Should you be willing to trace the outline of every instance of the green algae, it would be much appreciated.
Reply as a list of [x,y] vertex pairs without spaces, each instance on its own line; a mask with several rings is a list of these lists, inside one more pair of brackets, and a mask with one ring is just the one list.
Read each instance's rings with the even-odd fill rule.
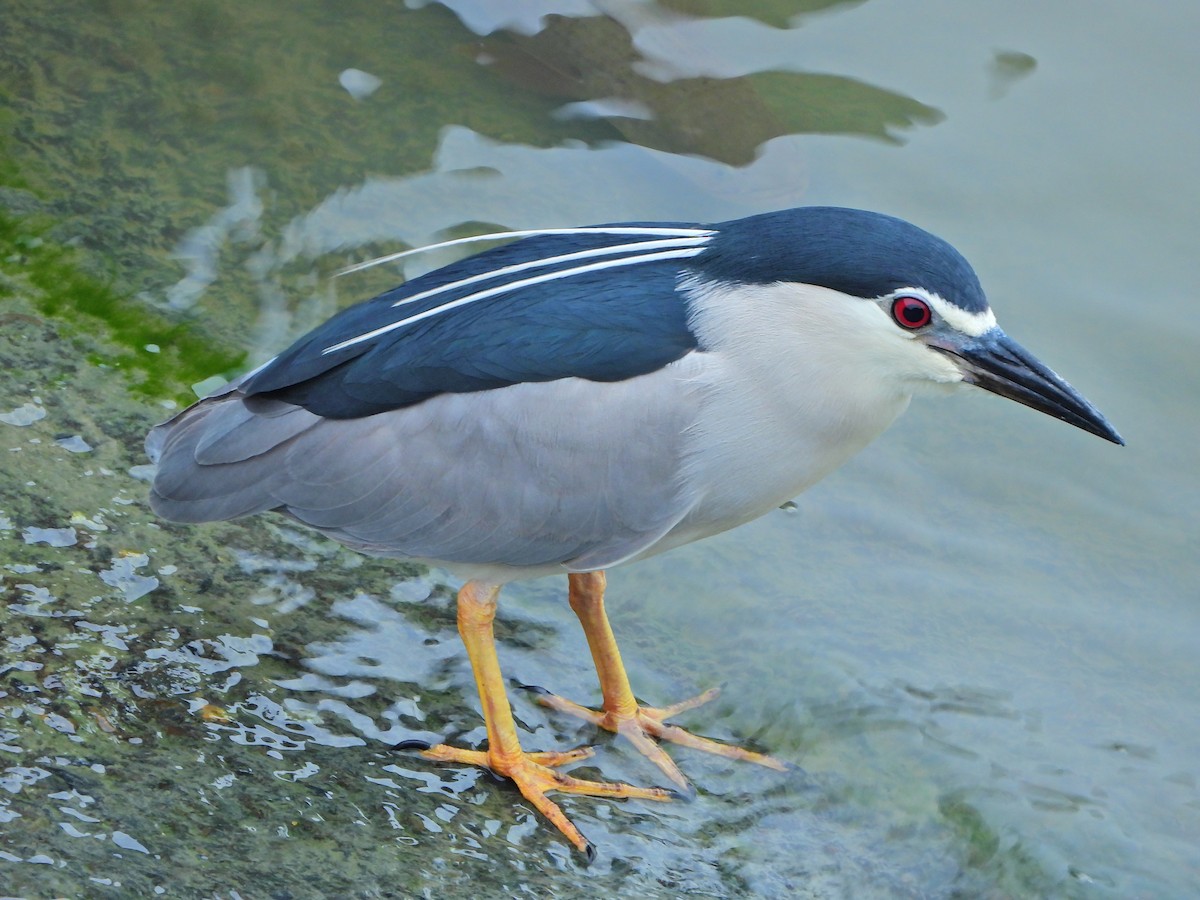
[[50,236],[54,225],[44,220],[20,218],[0,210],[0,300],[14,297],[20,288],[39,314],[68,323],[80,332],[105,334],[105,348],[91,350],[90,361],[97,366],[122,371],[132,392],[151,399],[171,398],[185,404],[196,398],[189,386],[217,373],[233,374],[244,362],[245,351],[218,348],[190,322],[173,320],[157,310],[153,310],[82,268],[77,250],[57,244]]

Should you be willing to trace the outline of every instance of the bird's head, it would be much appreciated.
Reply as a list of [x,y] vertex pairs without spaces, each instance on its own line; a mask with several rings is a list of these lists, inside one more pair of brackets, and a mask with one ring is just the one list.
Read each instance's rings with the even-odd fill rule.
[[1018,402],[1120,445],[1125,442],[1105,417],[1074,388],[1000,329],[970,263],[947,242],[903,220],[867,211],[827,207],[804,207],[743,219],[717,227],[715,237],[693,263],[693,270],[700,281],[725,284],[803,286],[804,315],[821,319],[824,333],[842,349],[855,353],[857,365],[871,367],[879,377],[897,379],[909,394],[923,385],[970,384]]

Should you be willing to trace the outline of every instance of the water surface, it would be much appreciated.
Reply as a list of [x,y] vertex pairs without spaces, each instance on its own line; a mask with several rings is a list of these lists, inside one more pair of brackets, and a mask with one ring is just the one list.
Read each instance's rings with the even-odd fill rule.
[[[899,897],[1189,897],[1200,891],[1197,686],[1200,330],[1191,312],[1199,135],[1193,114],[1193,4],[970,7],[950,2],[553,4],[563,18],[543,19],[535,4],[255,4],[35,3],[8,3],[0,79],[4,219],[0,293],[0,584],[0,887],[13,896],[553,895]],[[636,689],[648,703],[668,703],[720,682],[723,699],[686,717],[697,732],[767,748],[799,767],[786,775],[672,751],[701,793],[696,803],[654,806],[565,799],[564,806],[601,851],[588,869],[509,787],[478,771],[437,768],[388,749],[404,738],[483,740],[471,678],[454,630],[453,585],[444,575],[365,559],[264,519],[184,529],[156,523],[146,507],[141,434],[197,381],[263,360],[334,310],[443,258],[333,280],[345,263],[463,232],[628,219],[720,220],[804,202],[862,206],[904,216],[950,239],[975,263],[1004,327],[1084,391],[1127,437],[1123,450],[994,397],[919,401],[885,437],[797,503],[737,531],[610,574],[610,609]],[[585,645],[555,579],[510,588],[498,628],[507,675],[588,702],[596,693]],[[656,774],[624,746],[513,694],[527,747],[596,743],[600,753],[577,773],[645,783]]]

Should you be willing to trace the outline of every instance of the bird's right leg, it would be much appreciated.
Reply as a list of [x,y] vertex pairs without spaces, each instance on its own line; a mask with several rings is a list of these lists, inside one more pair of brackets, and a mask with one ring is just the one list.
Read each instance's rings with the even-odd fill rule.
[[579,849],[591,858],[594,853],[592,846],[567,817],[560,807],[546,796],[548,790],[604,797],[667,800],[676,796],[673,792],[657,788],[642,788],[625,784],[585,781],[554,771],[554,767],[581,760],[592,755],[590,747],[569,751],[529,752],[522,750],[506,692],[495,645],[493,626],[500,586],[470,581],[459,591],[457,611],[458,628],[470,659],[481,701],[488,737],[488,748],[484,751],[462,749],[441,744],[421,752],[423,757],[437,761],[463,763],[484,767],[513,780],[523,795]]
[[602,571],[569,574],[570,604],[582,625],[589,644],[602,689],[603,700],[601,710],[592,710],[553,694],[544,693],[538,699],[543,705],[569,713],[606,729],[625,736],[673,782],[686,793],[693,790],[683,773],[656,741],[668,741],[723,757],[751,762],[780,771],[786,770],[785,764],[771,756],[698,736],[666,721],[676,714],[703,705],[719,695],[719,690],[711,689],[696,697],[662,708],[642,707],[633,694],[604,605],[606,578]]

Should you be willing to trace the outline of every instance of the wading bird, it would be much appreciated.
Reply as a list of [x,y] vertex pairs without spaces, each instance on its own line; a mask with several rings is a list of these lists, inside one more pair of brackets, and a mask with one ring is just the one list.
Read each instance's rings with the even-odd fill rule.
[[[230,383],[151,431],[146,448],[158,467],[150,499],[157,514],[177,522],[202,522],[276,510],[364,553],[429,562],[468,578],[458,595],[458,623],[479,689],[489,742],[483,751],[439,745],[424,751],[429,759],[484,766],[507,777],[576,847],[592,856],[593,847],[546,793],[553,791],[622,798],[668,799],[692,788],[658,742],[667,741],[780,769],[774,758],[692,735],[665,720],[713,696],[713,692],[663,709],[640,707],[631,689],[603,605],[604,571],[741,525],[779,506],[831,472],[882,432],[919,393],[969,384],[1005,396],[1118,444],[1123,440],[1096,408],[1000,329],[971,265],[946,242],[902,220],[867,211],[809,206],[717,224],[631,223],[498,234],[519,239],[439,269],[337,314],[264,365]],[[571,606],[583,624],[604,695],[598,712],[548,694],[542,701],[626,736],[660,768],[677,790],[583,781],[557,771],[590,750],[527,752],[520,745],[498,662],[492,628],[500,587],[511,580],[566,573]]]

